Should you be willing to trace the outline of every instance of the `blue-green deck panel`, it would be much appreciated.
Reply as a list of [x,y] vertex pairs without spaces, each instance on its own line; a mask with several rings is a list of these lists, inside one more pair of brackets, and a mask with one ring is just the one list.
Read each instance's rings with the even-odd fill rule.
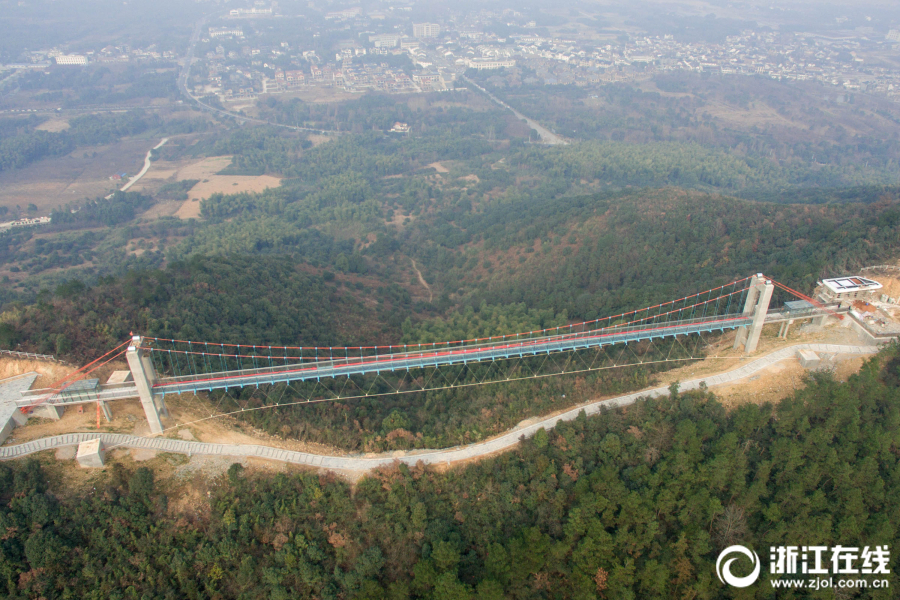
[[443,350],[433,350],[314,362],[281,366],[178,377],[162,378],[153,387],[154,393],[167,394],[191,393],[236,387],[254,386],[385,372],[468,363],[475,363],[558,352],[580,350],[618,344],[731,329],[749,325],[753,317],[736,314],[707,318],[609,330],[602,330],[572,335],[550,336],[460,347]]

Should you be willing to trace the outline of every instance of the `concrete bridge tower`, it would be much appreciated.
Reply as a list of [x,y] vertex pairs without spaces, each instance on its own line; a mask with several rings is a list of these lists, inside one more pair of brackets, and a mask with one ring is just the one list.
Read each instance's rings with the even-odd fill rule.
[[751,354],[756,351],[774,289],[774,284],[764,277],[761,272],[751,277],[749,288],[743,311],[745,317],[752,317],[751,325],[740,327],[737,331],[734,347],[735,349],[743,345],[745,354]]
[[152,390],[152,386],[156,379],[155,370],[149,357],[140,348],[142,340],[141,336],[133,336],[132,341],[126,352],[126,358],[134,380],[152,434],[161,434],[164,428],[159,415],[169,416],[162,394],[155,398]]

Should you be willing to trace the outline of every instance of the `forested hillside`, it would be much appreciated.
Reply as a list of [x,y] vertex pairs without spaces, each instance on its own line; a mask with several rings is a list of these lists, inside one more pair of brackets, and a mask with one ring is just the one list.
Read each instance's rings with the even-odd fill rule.
[[339,284],[306,272],[286,258],[218,258],[212,257],[171,264],[165,270],[133,271],[120,279],[105,279],[89,290],[79,280],[60,285],[54,293],[41,296],[37,303],[21,312],[16,326],[5,329],[14,344],[20,341],[29,346],[33,343],[79,362],[87,360],[98,346],[115,345],[133,332],[183,339],[226,339],[236,343],[290,343],[301,338],[314,345],[336,345],[347,340],[352,332],[370,331],[367,319],[376,324],[387,319],[391,297],[388,289],[381,292],[388,303],[372,315],[366,313],[351,292],[339,293]]
[[[635,150],[675,144],[689,149],[696,146],[719,151],[734,159],[765,165],[771,174],[793,174],[794,180],[808,186],[844,185],[856,178],[891,177],[891,171],[900,159],[897,144],[891,142],[898,122],[888,100],[861,95],[847,95],[848,104],[842,104],[822,86],[800,84],[787,86],[768,77],[711,77],[707,74],[663,74],[640,84],[619,83],[592,90],[574,85],[545,85],[525,69],[502,72],[471,71],[466,74],[525,114],[572,140],[621,143]],[[652,149],[647,155],[638,150],[635,162],[639,170],[655,155]],[[740,193],[753,198],[762,190],[752,185]]]
[[473,298],[496,302],[524,302],[531,307],[566,311],[572,317],[591,319],[700,291],[699,283],[716,285],[760,271],[802,289],[811,291],[817,279],[830,273],[850,271],[897,252],[900,219],[896,195],[883,194],[880,201],[869,204],[779,205],[667,189],[566,198],[555,204],[544,203],[538,195],[513,198],[468,215],[440,213],[435,220],[443,226],[410,228],[409,238],[444,289],[470,290]]
[[[715,575],[715,558],[722,548],[740,542],[765,557],[769,545],[891,546],[890,589],[861,591],[855,598],[894,598],[900,506],[900,397],[897,349],[891,349],[870,362],[845,384],[820,374],[776,407],[747,405],[727,413],[711,393],[679,394],[590,418],[582,417],[536,436],[511,453],[444,473],[416,466],[385,469],[351,487],[328,474],[246,474],[238,464],[209,486],[209,500],[188,513],[168,496],[181,493],[177,479],[156,484],[149,468],[109,467],[90,487],[64,492],[55,470],[34,460],[0,467],[0,588],[7,598],[128,597],[201,598],[529,599],[536,598],[771,598],[768,582],[743,590],[721,586]],[[808,598],[807,593],[781,590],[778,599]]]
[[[69,128],[58,132],[39,131],[37,117],[0,119],[0,163],[11,169],[43,156],[67,153],[77,146],[155,132],[171,138],[153,157],[173,162],[231,155],[226,174],[283,176],[282,186],[259,193],[217,194],[203,201],[198,221],[156,217],[156,205],[188,191],[178,181],[168,182],[145,200],[126,195],[112,200],[74,198],[57,210],[53,229],[0,233],[0,278],[9,277],[0,290],[0,303],[35,301],[38,293],[73,278],[92,286],[99,278],[201,256],[285,254],[319,269],[356,273],[371,269],[374,278],[413,290],[401,266],[409,256],[425,267],[424,278],[436,282],[435,306],[441,313],[464,302],[478,306],[483,298],[494,304],[509,293],[528,304],[547,295],[526,292],[542,265],[533,259],[547,252],[557,262],[561,253],[608,253],[609,248],[590,249],[595,234],[604,235],[601,211],[632,206],[641,214],[654,204],[685,207],[679,218],[743,220],[736,230],[727,222],[722,241],[763,227],[765,220],[785,215],[794,230],[800,209],[793,205],[780,213],[767,204],[756,207],[716,196],[741,197],[779,204],[849,204],[857,207],[809,211],[810,227],[849,227],[846,219],[870,221],[898,199],[898,182],[891,146],[881,143],[894,133],[879,107],[827,109],[854,127],[854,134],[808,125],[814,141],[796,139],[794,129],[700,135],[706,126],[696,116],[706,104],[733,106],[735,91],[705,81],[692,98],[655,95],[611,86],[605,109],[580,96],[578,111],[618,114],[630,127],[644,127],[631,113],[631,100],[646,109],[657,103],[656,120],[670,124],[655,137],[585,136],[562,148],[530,144],[532,131],[477,91],[421,95],[409,100],[379,94],[327,105],[270,98],[260,105],[261,115],[274,122],[327,129],[339,134],[323,140],[281,128],[217,123],[175,113],[166,117],[137,112],[106,116],[89,115],[68,119]],[[579,282],[574,291],[557,277],[554,284],[561,292],[541,306],[576,317],[609,304],[594,283]],[[820,269],[839,269],[867,259],[842,245],[833,261],[830,244],[815,239],[819,255],[803,261],[804,278],[814,278]],[[548,87],[510,92],[552,105],[571,91]],[[624,228],[618,219],[619,230],[667,243],[644,222]],[[786,115],[799,110],[783,97],[784,89],[766,84],[767,93],[777,94]],[[409,136],[390,134],[384,129],[394,121],[409,122]],[[722,264],[721,258],[703,256],[705,247],[696,249],[697,263]],[[787,237],[809,256],[809,236]],[[752,271],[762,268],[756,252],[744,256]],[[759,240],[741,240],[768,249],[762,228]],[[869,256],[886,248],[880,245],[864,250]],[[694,206],[712,205],[702,217]],[[692,260],[682,255],[679,270]],[[675,85],[662,77],[657,85]],[[682,111],[693,116],[680,123]]]

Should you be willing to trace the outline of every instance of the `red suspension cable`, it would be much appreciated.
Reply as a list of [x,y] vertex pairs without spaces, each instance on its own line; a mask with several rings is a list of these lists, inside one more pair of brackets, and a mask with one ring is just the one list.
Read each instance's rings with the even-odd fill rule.
[[[20,408],[23,413],[27,412],[42,404],[78,381],[82,380],[88,375],[103,366],[104,366],[124,353],[124,350],[115,352],[133,341],[129,339],[96,359],[58,380],[50,386],[51,392],[25,407]],[[97,366],[93,366],[100,361],[114,353],[117,353]]]
[[[734,285],[750,279],[750,277],[745,277],[702,292],[693,294],[671,301],[611,316],[558,327],[551,327],[538,330],[485,337],[450,341],[428,342],[420,344],[402,344],[383,346],[352,346],[351,348],[362,350],[377,350],[398,348],[402,346],[418,346],[427,345],[432,346],[440,344],[453,345],[480,342],[502,341],[512,337],[527,336],[565,329],[572,329],[593,324],[598,324],[603,321],[611,322],[615,319],[637,314],[647,310],[674,304]],[[344,346],[323,346],[319,347],[236,344],[182,340],[145,336],[145,339],[163,342],[205,345],[206,344],[222,347],[236,347],[257,348],[273,350],[315,350],[326,351],[332,349],[345,350]],[[646,320],[686,309],[691,307],[682,308],[634,320],[629,323],[639,323]],[[727,294],[692,305],[697,306],[715,301],[732,294]],[[229,356],[223,352],[221,356]],[[239,356],[235,354],[230,356]]]

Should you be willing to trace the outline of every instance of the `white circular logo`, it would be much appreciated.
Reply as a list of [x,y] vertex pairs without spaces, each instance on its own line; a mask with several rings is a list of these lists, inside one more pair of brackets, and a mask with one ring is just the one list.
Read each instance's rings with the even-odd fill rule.
[[[734,587],[743,588],[747,587],[756,582],[760,575],[761,565],[759,557],[756,553],[741,545],[733,545],[724,549],[720,554],[716,563],[716,571],[719,578],[722,583],[726,583]],[[738,577],[731,574],[731,564],[740,557],[731,558],[725,561],[726,556],[733,553],[739,553],[749,558],[754,565],[754,569],[752,573],[744,577]]]

